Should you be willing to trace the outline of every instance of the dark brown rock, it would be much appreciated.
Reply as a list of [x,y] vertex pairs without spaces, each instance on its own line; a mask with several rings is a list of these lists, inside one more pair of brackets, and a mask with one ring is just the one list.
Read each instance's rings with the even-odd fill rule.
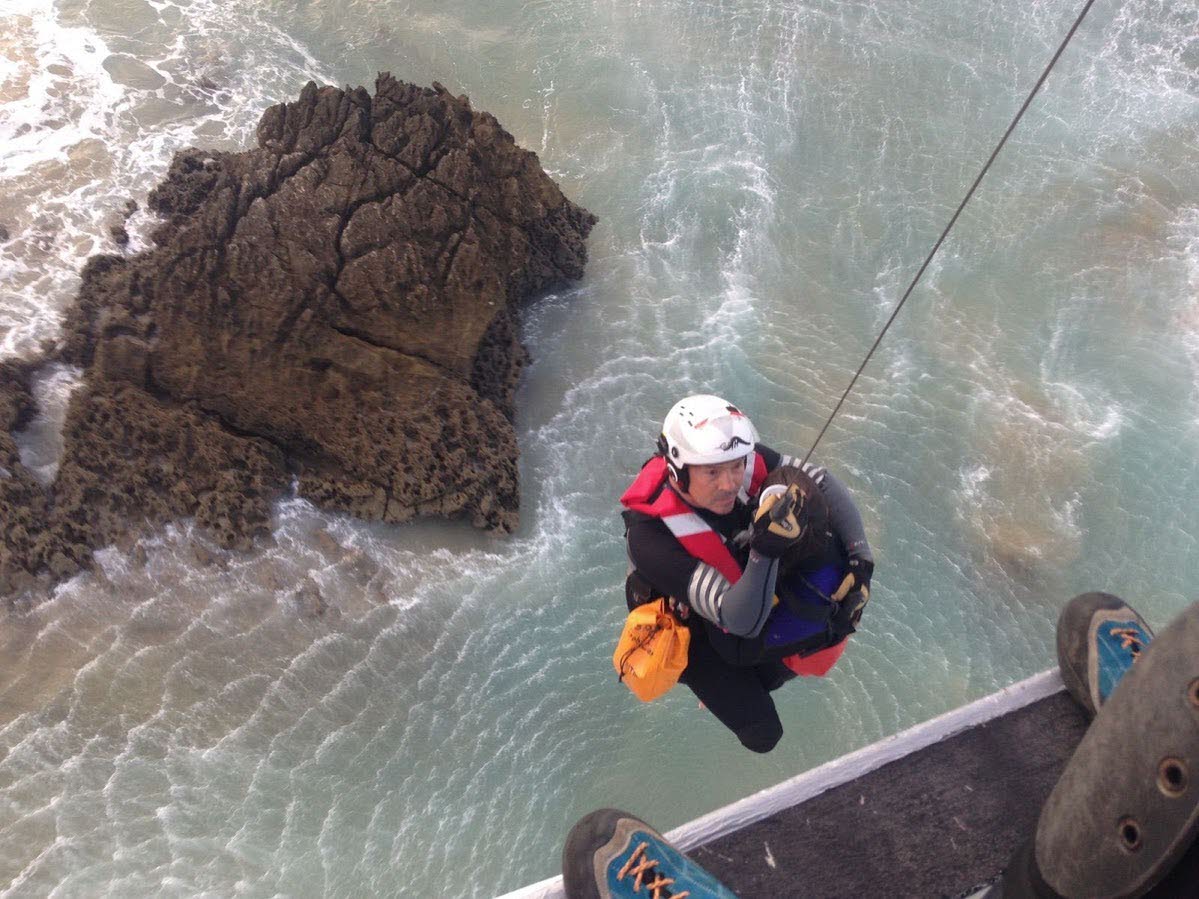
[[514,390],[527,356],[517,337],[517,315],[528,297],[582,276],[592,216],[566,199],[530,153],[519,148],[493,117],[445,91],[403,84],[383,74],[374,92],[307,85],[298,101],[268,109],[258,128],[259,148],[241,153],[181,151],[148,203],[164,220],[152,235],[154,248],[132,257],[96,256],[86,263],[78,302],[68,317],[59,358],[87,369],[67,415],[64,458],[50,492],[38,487],[15,460],[8,433],[29,410],[28,373],[0,370],[0,463],[11,475],[0,479],[0,511],[5,517],[0,573],[48,569],[62,578],[135,522],[194,516],[223,547],[243,547],[267,527],[271,502],[294,477],[300,493],[323,507],[398,523],[419,515],[461,516],[480,527],[507,532],[517,524],[517,447],[511,423]]
[[42,527],[46,516],[47,492],[20,460],[18,449],[11,432],[21,429],[33,414],[34,405],[30,387],[31,373],[29,366],[10,361],[0,362],[0,522],[4,523],[0,535],[0,595],[12,593],[33,584],[25,562]]
[[318,586],[309,579],[306,579],[293,598],[294,607],[303,618],[316,618],[324,616],[330,607]]
[[219,556],[203,544],[194,540],[190,547],[193,558],[200,565],[204,567],[209,567],[218,564],[220,560]]
[[344,557],[348,551],[337,541],[335,537],[323,528],[318,530],[313,534],[315,542],[319,549],[327,555],[337,559]]
[[31,378],[33,366],[11,360],[0,361],[0,462],[8,458],[8,451],[15,455],[16,449],[11,439],[10,432],[24,427],[35,411],[31,390]]

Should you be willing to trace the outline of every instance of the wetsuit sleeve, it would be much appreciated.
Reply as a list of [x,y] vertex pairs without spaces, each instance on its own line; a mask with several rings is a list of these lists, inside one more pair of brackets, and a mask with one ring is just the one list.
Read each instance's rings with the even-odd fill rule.
[[737,584],[731,584],[714,566],[700,562],[691,577],[687,595],[688,604],[703,617],[738,637],[756,637],[764,625],[772,607],[778,566],[776,561],[752,553],[743,573]]
[[702,617],[738,636],[753,637],[759,633],[772,607],[777,570],[775,562],[752,553],[742,576],[734,586],[716,568],[693,557],[659,520],[647,518],[631,522],[627,531],[628,554],[633,566],[657,591],[683,601]]
[[828,503],[830,523],[834,531],[841,540],[848,554],[873,561],[872,551],[868,543],[860,513],[848,490],[842,482],[826,471],[822,471],[822,477],[817,481]]
[[[848,554],[873,561],[872,551],[868,543],[860,513],[848,489],[843,483],[824,468],[810,462],[802,465],[802,470],[812,478],[821,490],[828,504],[830,523]],[[801,467],[801,459],[785,454],[780,454],[759,445],[758,451],[762,453],[769,470],[782,465]],[[763,450],[770,453],[779,460],[776,466],[771,464],[771,458]]]
[[822,491],[828,504],[830,524],[849,555],[873,561],[872,551],[868,543],[860,513],[855,504],[849,491],[841,481],[825,470],[808,464],[804,469],[813,468],[817,471],[808,471]]

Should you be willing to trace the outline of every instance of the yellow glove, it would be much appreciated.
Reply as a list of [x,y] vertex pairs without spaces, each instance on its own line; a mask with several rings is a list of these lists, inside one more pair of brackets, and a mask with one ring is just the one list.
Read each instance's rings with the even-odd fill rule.
[[844,627],[848,626],[850,633],[860,622],[862,613],[870,597],[870,581],[874,566],[871,560],[858,557],[851,557],[849,562],[850,570],[830,598],[840,604],[834,618]]
[[797,514],[802,507],[802,495],[795,484],[783,489],[769,488],[763,492],[753,523],[753,533],[750,543],[751,548],[763,557],[778,558],[803,535]]
[[830,597],[834,600],[841,601],[851,590],[860,590],[868,599],[870,584],[874,567],[872,560],[855,556],[850,556],[848,564],[849,570],[842,582]]
[[834,615],[834,622],[845,634],[853,633],[860,622],[863,611],[869,600],[869,583],[862,581],[859,574],[850,571],[830,597],[839,604]]

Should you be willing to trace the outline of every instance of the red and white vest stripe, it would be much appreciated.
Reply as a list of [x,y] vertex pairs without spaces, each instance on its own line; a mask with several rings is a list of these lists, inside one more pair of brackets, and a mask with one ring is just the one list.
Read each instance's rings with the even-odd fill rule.
[[[660,519],[691,555],[713,566],[732,584],[741,578],[742,571],[725,545],[724,539],[687,503],[665,484],[667,477],[667,464],[664,457],[658,456],[650,460],[619,500],[625,507]],[[761,455],[753,451],[749,456],[739,497],[744,501],[757,496],[767,474],[766,465]]]

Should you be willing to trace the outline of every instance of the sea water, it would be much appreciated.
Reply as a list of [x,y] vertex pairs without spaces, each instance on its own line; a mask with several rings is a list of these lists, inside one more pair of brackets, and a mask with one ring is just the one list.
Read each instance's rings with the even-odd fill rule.
[[[1099,0],[815,452],[855,493],[875,550],[878,571],[862,630],[829,678],[794,683],[775,695],[787,735],[771,755],[751,755],[682,689],[642,706],[617,682],[609,659],[623,615],[624,554],[615,500],[649,453],[665,410],[683,394],[713,391],[741,405],[774,448],[805,453],[930,247],[1077,13],[1076,2],[557,0],[223,3],[212,0],[0,0],[0,358],[29,356],[56,336],[89,254],[120,251],[109,234],[186,145],[242,150],[267,106],[295,98],[305,82],[369,86],[380,70],[420,85],[438,81],[496,117],[576,201],[598,215],[585,279],[531,305],[522,332],[534,358],[518,394],[522,527],[506,539],[440,521],[391,527],[323,513],[297,496],[280,499],[271,538],[244,555],[219,552],[185,520],[98,555],[97,568],[62,585],[42,604],[5,611],[0,626],[0,889],[5,895],[490,896],[556,873],[562,837],[575,819],[597,806],[627,807],[663,830],[1055,664],[1053,626],[1063,601],[1086,589],[1120,593],[1160,629],[1194,596],[1199,566],[1199,10],[1164,0]],[[80,373],[56,367],[36,385],[43,412],[19,438],[24,459],[44,479],[53,478],[63,407]],[[131,253],[147,246],[148,214],[130,217]]]

